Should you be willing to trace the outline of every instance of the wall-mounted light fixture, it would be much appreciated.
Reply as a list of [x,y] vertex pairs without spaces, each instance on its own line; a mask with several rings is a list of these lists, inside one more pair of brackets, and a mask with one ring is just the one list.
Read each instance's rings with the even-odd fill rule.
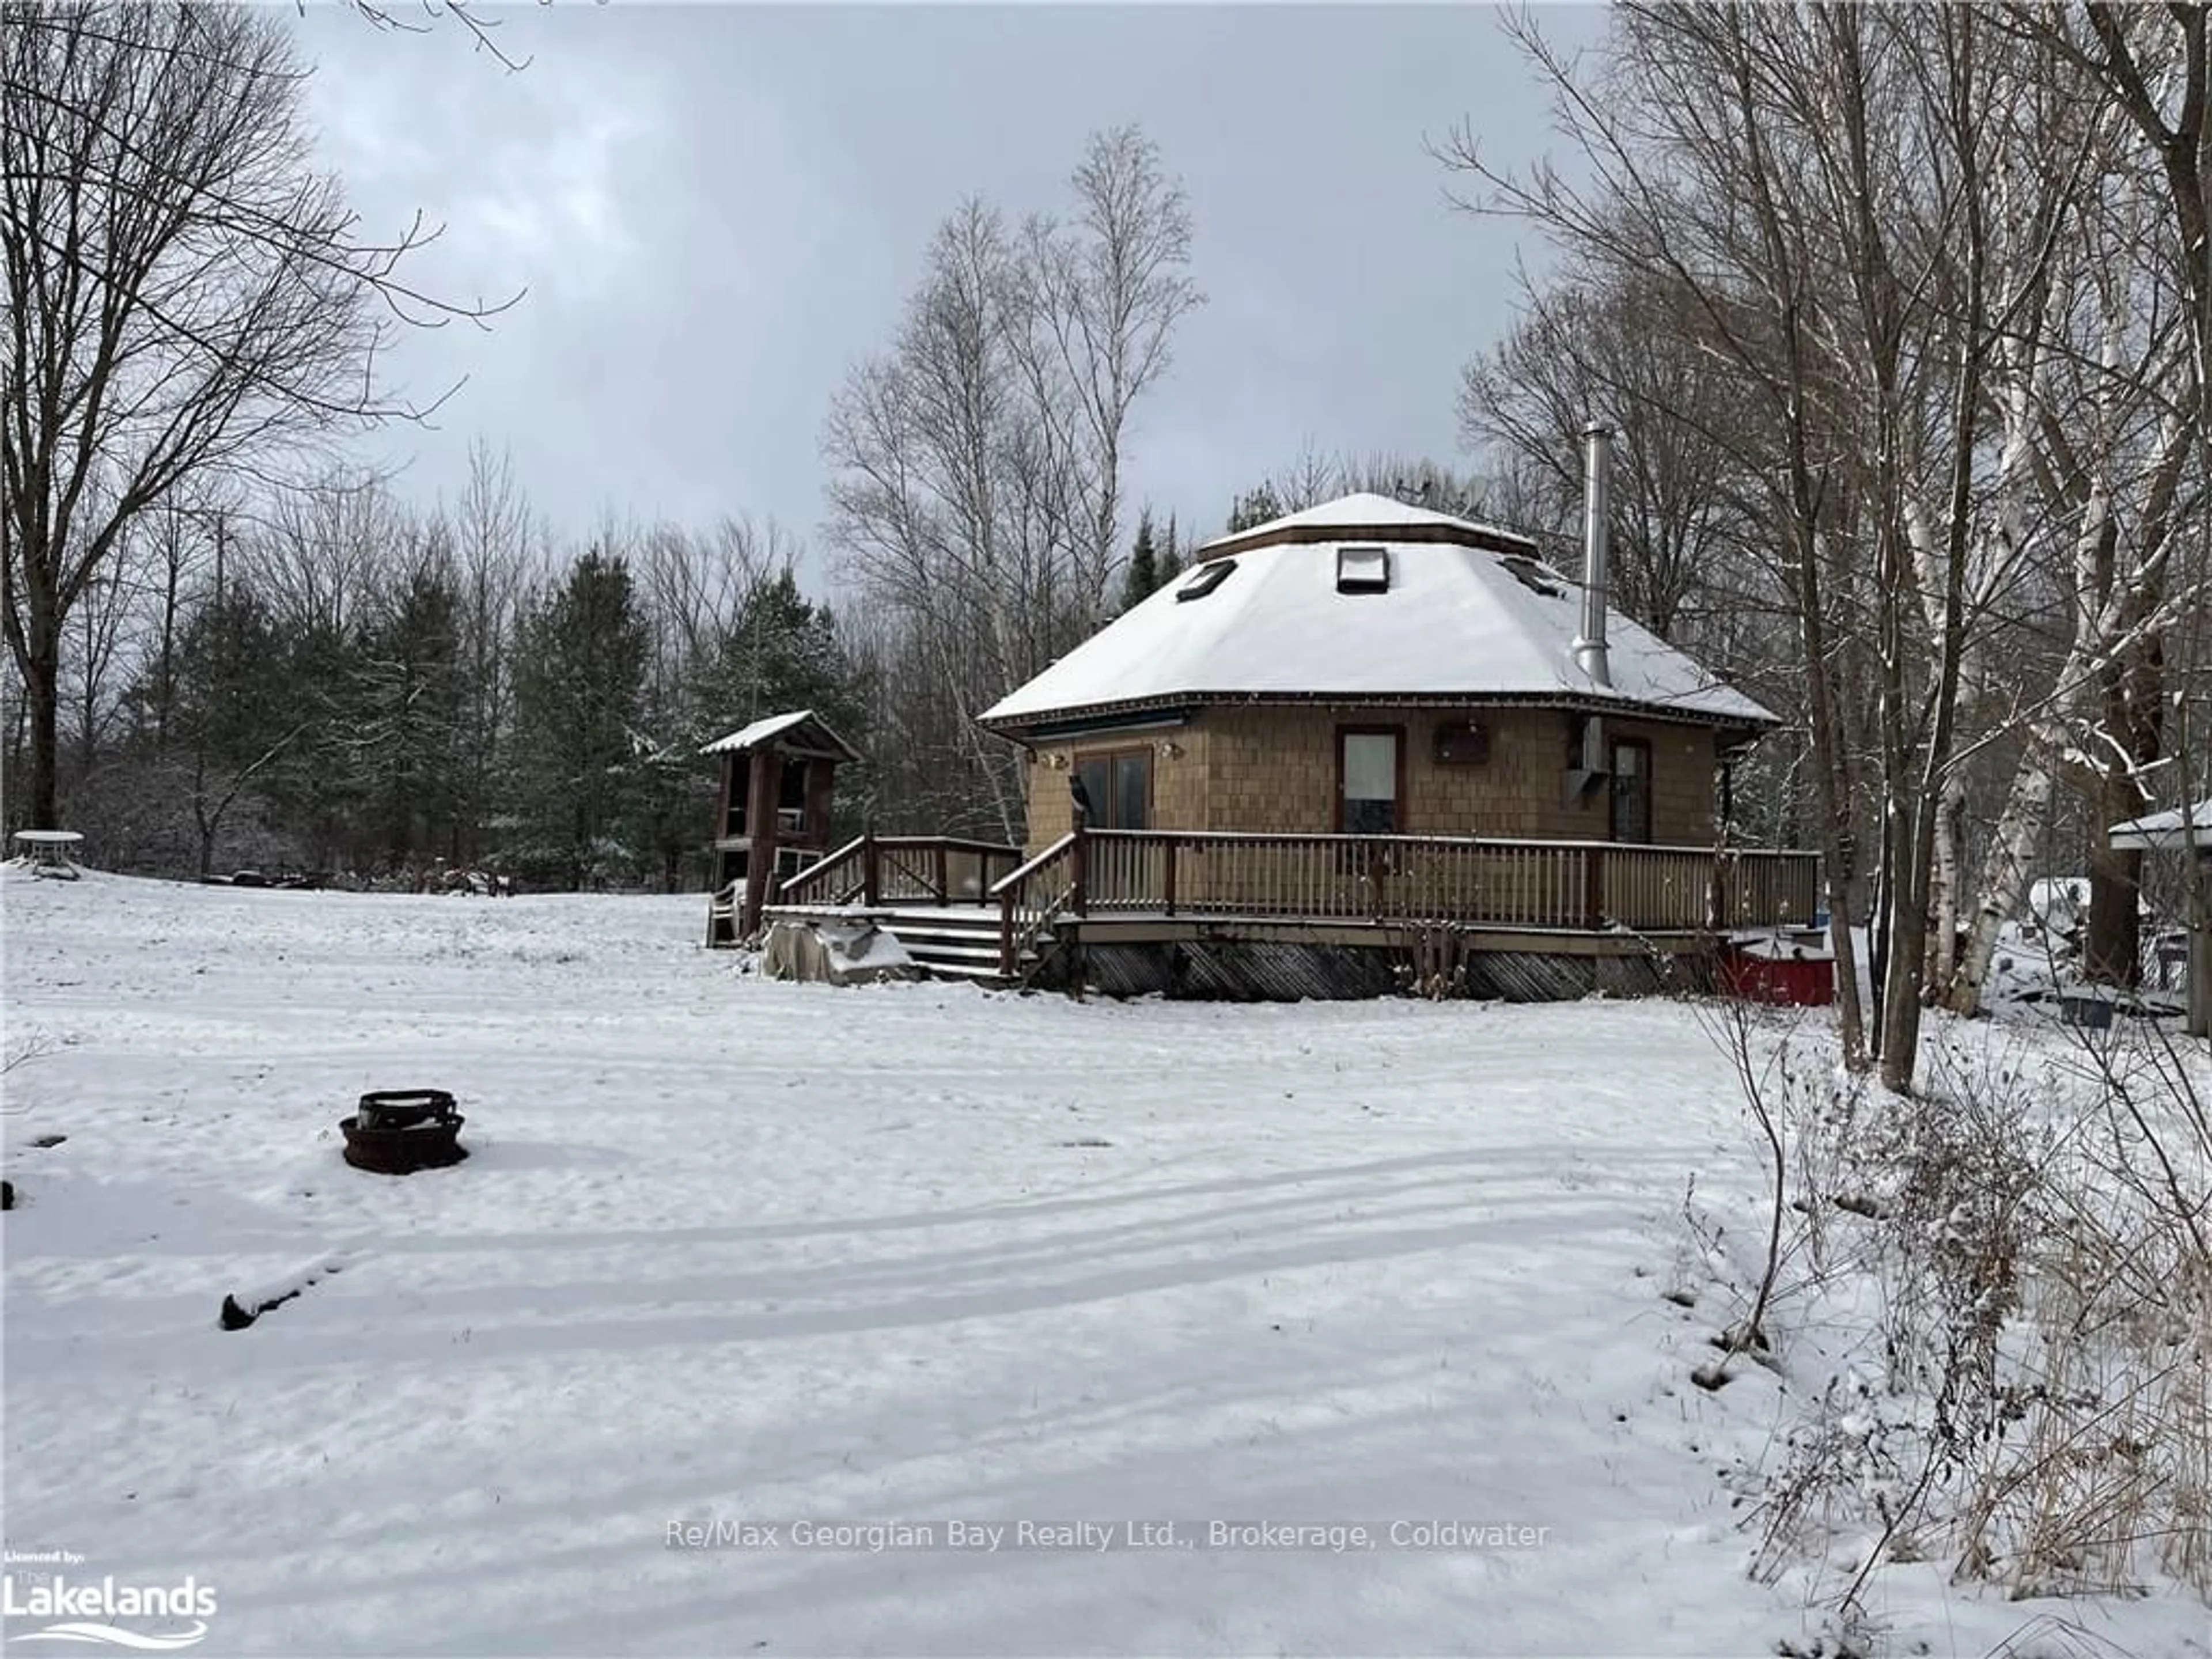
[[1178,759],[1185,753],[1181,745],[1171,739],[1162,739],[1158,747],[1158,752],[1163,759]]
[[1060,770],[1067,770],[1071,763],[1067,755],[1062,752],[1054,751],[1045,757],[1046,764],[1052,769]]

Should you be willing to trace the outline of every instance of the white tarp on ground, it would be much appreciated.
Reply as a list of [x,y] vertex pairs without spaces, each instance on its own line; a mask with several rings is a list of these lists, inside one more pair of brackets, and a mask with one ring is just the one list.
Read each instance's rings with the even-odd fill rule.
[[775,921],[767,927],[760,959],[762,974],[772,979],[847,985],[917,976],[919,970],[899,939],[872,921]]

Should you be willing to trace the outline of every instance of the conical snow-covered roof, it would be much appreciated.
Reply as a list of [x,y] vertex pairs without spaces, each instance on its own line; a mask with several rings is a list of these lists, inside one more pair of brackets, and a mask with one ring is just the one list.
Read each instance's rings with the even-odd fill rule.
[[1389,539],[1395,534],[1407,540],[1437,540],[1534,552],[1534,544],[1524,536],[1370,492],[1359,491],[1211,540],[1200,549],[1200,558],[1211,558],[1243,547],[1336,538],[1349,535],[1365,539]]
[[982,723],[1012,734],[1118,712],[1213,702],[1309,702],[1356,703],[1522,702],[1631,709],[1656,717],[1735,726],[1770,726],[1778,717],[1638,624],[1608,611],[1610,684],[1599,684],[1577,664],[1571,648],[1581,617],[1581,585],[1539,562],[1527,538],[1376,495],[1358,494],[1206,544],[1200,562],[983,713]]

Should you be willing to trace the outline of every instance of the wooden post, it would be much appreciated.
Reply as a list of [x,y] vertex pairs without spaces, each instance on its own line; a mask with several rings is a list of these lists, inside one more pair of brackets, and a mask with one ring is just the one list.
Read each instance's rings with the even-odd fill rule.
[[934,854],[934,881],[938,902],[940,906],[949,904],[949,854],[945,842],[941,837],[937,843]]
[[879,905],[881,890],[879,852],[874,832],[872,829],[864,833],[862,852],[863,878],[863,903],[871,909]]
[[1018,967],[1016,944],[1016,899],[1017,887],[1008,887],[1000,896],[1000,977],[1010,981],[1017,977]]
[[1071,994],[1079,1001],[1085,996],[1085,963],[1082,927],[1087,908],[1088,830],[1083,814],[1077,814],[1073,827],[1073,840],[1070,850],[1070,909],[1074,921],[1074,934],[1069,945]]
[[2189,895],[2190,940],[2185,1033],[2190,1036],[2212,1038],[2212,846],[2197,848],[2196,879],[2185,884],[2194,890]]
[[1178,839],[1170,835],[1164,844],[1164,914],[1171,917],[1176,912],[1177,891],[1177,856]]
[[1730,884],[1728,879],[1730,855],[1725,849],[1717,849],[1714,854],[1709,892],[1709,931],[1717,934],[1728,930],[1730,915],[1729,901]]
[[773,890],[779,836],[776,813],[780,781],[780,754],[771,747],[754,750],[748,757],[747,823],[748,860],[744,901],[738,924],[738,939],[750,939],[761,925],[764,903]]
[[1592,842],[1584,848],[1584,890],[1583,897],[1583,925],[1586,930],[1593,933],[1601,931],[1603,926],[1605,885],[1605,846]]

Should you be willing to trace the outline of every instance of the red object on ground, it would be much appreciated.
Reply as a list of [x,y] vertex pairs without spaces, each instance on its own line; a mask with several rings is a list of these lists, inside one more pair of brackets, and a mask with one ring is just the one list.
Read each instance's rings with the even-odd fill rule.
[[1747,950],[1732,945],[1723,948],[1719,963],[1722,984],[1729,994],[1743,1000],[1781,1006],[1818,1006],[1832,1004],[1834,998],[1833,958],[1823,951],[1808,951],[1802,954],[1770,954],[1765,950]]

